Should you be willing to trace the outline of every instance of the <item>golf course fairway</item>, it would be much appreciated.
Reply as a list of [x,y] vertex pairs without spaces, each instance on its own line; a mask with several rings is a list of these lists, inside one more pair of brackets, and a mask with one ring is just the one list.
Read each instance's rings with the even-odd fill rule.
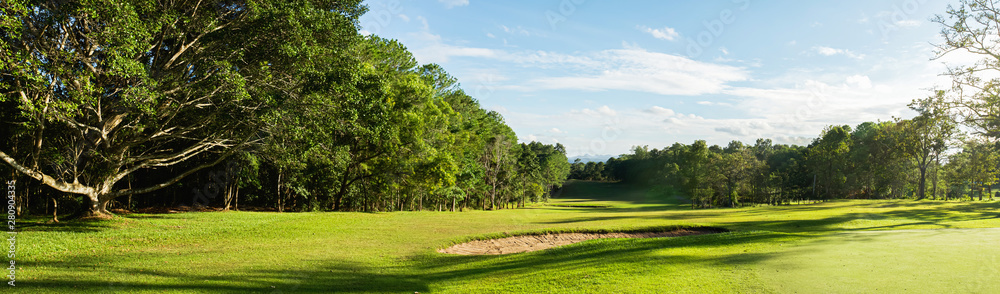
[[[44,219],[28,219],[19,223],[17,285],[12,293],[465,293],[917,293],[995,293],[1000,291],[1000,205],[996,202],[884,200],[848,200],[775,206],[692,210],[682,197],[611,183],[573,181],[556,198],[524,208],[493,211],[357,213],[345,212],[287,213],[265,212],[220,212],[120,215],[110,220],[44,223]],[[620,231],[662,227],[694,227],[699,226],[726,228],[730,232],[677,237],[622,239],[596,239],[537,251],[498,255],[451,255],[436,251],[468,240],[546,232]]]

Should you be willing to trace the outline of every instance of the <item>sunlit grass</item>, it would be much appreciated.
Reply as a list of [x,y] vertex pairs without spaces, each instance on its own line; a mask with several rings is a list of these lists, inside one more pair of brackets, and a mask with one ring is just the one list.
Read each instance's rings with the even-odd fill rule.
[[[122,216],[109,221],[24,225],[19,239],[17,287],[14,292],[136,292],[241,293],[432,292],[436,293],[531,292],[597,293],[616,292],[882,292],[875,289],[934,289],[934,279],[914,279],[947,270],[949,276],[964,277],[970,291],[994,292],[1000,284],[989,272],[999,255],[994,247],[1000,239],[1000,230],[948,230],[936,236],[917,231],[887,232],[891,230],[1000,227],[997,202],[889,201],[839,201],[789,206],[694,210],[672,197],[613,184],[576,182],[549,204],[514,210],[457,212],[319,213],[222,212]],[[731,233],[673,238],[594,240],[542,251],[499,256],[459,256],[440,254],[434,250],[474,236],[547,230],[624,230],[668,226],[716,226],[731,229]],[[908,269],[922,274],[902,277]]]

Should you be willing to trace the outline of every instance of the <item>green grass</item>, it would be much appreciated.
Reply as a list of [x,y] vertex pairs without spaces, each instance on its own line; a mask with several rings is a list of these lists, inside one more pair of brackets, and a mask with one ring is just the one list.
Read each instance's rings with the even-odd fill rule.
[[[57,224],[23,223],[19,239],[17,287],[3,289],[10,293],[171,292],[202,293],[317,293],[384,292],[393,293],[632,293],[775,292],[779,293],[882,292],[999,292],[1000,228],[1000,202],[890,201],[840,201],[789,206],[694,210],[673,196],[606,183],[574,182],[552,203],[514,210],[461,212],[321,213],[220,212],[122,216],[109,221],[67,222]],[[652,230],[680,226],[715,226],[733,230],[728,233],[670,238],[636,239],[598,239],[542,251],[496,256],[461,256],[436,253],[436,249],[474,238],[552,231]]]

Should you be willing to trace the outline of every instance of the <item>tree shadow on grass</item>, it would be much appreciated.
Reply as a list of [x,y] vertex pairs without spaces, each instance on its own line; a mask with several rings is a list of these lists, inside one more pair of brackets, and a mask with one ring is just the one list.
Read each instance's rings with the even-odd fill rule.
[[[373,266],[371,262],[343,260],[312,260],[304,262],[313,266],[296,269],[271,269],[207,274],[151,269],[122,268],[109,270],[105,279],[56,277],[35,280],[25,284],[25,288],[37,289],[41,292],[78,292],[151,291],[190,291],[202,293],[342,293],[385,292],[404,293],[440,291],[452,287],[480,287],[484,289],[511,284],[529,284],[535,281],[566,282],[552,276],[576,275],[580,271],[608,272],[616,277],[628,278],[633,274],[642,274],[644,269],[637,267],[667,264],[681,268],[741,264],[753,264],[772,257],[771,254],[742,252],[733,248],[734,244],[751,244],[777,242],[801,237],[794,234],[756,233],[731,233],[667,238],[594,240],[537,252],[494,256],[467,256],[426,253],[407,258],[386,267]],[[90,257],[57,264],[75,271],[102,271],[92,265],[106,257]],[[689,249],[703,249],[698,252],[716,252],[711,254],[691,254]],[[55,265],[55,264],[25,264],[25,267]],[[680,251],[663,250],[670,248],[685,249]]]
[[116,228],[116,222],[107,220],[91,219],[78,219],[74,220],[70,220],[57,223],[51,223],[47,221],[23,221],[16,224],[17,230],[23,232],[73,232],[82,233],[99,232]]
[[627,214],[638,210],[610,208],[580,209],[578,214],[561,218],[551,218],[535,222],[541,224],[556,224],[560,225],[621,220],[661,220],[718,219],[714,222],[699,224],[725,227],[736,230],[763,230],[779,232],[816,232],[846,230],[883,230],[903,228],[914,226],[936,226],[940,228],[952,228],[955,222],[979,221],[1000,218],[1000,202],[934,202],[901,200],[891,201],[887,204],[885,200],[855,201],[835,201],[813,204],[785,206],[773,206],[738,210],[725,208],[675,211],[665,211],[660,214]]
[[17,221],[16,225],[17,231],[30,232],[74,232],[83,233],[100,232],[108,230],[120,228],[127,223],[134,220],[157,219],[164,219],[171,218],[171,216],[158,215],[154,214],[128,214],[124,215],[117,215],[110,219],[86,218],[67,219],[56,223],[50,221],[50,218],[32,217]]

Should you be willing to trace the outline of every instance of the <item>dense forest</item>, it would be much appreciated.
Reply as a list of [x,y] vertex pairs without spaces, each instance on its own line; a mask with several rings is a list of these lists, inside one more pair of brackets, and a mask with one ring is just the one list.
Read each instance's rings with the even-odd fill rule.
[[363,211],[498,209],[541,200],[560,187],[570,168],[563,146],[521,142],[499,113],[486,110],[462,89],[457,80],[437,64],[420,65],[400,42],[359,33],[359,17],[367,11],[360,1],[198,1],[197,5],[183,1],[12,1],[0,5],[0,156],[0,173],[16,182],[16,210],[20,214],[103,216],[110,210],[184,205],[304,211],[328,210]]

